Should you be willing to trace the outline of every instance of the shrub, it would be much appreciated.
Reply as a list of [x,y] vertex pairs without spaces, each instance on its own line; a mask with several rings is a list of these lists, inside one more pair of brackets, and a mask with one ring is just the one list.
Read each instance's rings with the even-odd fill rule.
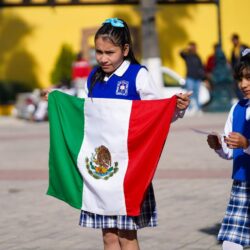
[[66,44],[64,44],[61,49],[56,61],[54,68],[51,74],[51,82],[54,84],[60,84],[62,83],[66,84],[70,84],[71,80],[71,72],[72,64],[75,58],[75,54],[70,46]]
[[12,104],[15,102],[17,94],[20,93],[24,92],[28,92],[32,91],[32,88],[28,86],[27,85],[27,84],[15,81],[0,81],[0,105],[3,105]]

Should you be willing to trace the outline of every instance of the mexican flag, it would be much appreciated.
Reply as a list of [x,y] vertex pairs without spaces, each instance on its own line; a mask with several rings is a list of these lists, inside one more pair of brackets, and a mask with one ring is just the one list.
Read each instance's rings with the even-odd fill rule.
[[58,91],[53,91],[49,96],[50,149],[49,154],[49,185],[47,194],[64,201],[74,207],[97,214],[108,215],[121,215],[138,216],[147,189],[154,175],[170,126],[176,104],[176,96],[169,99],[136,101],[112,99],[92,98],[81,99]]

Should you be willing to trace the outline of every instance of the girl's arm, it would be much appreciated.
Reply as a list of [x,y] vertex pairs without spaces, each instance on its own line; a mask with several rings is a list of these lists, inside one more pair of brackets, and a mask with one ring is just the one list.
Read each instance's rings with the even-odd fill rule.
[[152,77],[149,72],[145,68],[141,68],[137,75],[136,80],[136,89],[139,94],[141,99],[143,100],[147,100],[162,99],[163,97],[160,90],[152,78]]

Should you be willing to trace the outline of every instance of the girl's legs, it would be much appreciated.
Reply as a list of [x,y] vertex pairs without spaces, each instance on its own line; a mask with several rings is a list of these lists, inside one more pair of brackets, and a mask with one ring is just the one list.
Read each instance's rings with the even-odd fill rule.
[[233,242],[225,241],[223,241],[223,246],[222,244],[223,250],[243,250],[243,246],[240,245]]
[[112,228],[110,229],[103,229],[102,232],[103,236],[104,250],[121,250],[121,247],[119,241],[118,233],[118,229]]
[[119,239],[121,247],[122,250],[139,250],[139,244],[137,238],[137,231],[135,230],[120,230],[118,231]]
[[137,238],[137,231],[135,230],[127,230],[109,229],[104,229],[102,230],[103,234],[104,250],[139,250],[139,246]]

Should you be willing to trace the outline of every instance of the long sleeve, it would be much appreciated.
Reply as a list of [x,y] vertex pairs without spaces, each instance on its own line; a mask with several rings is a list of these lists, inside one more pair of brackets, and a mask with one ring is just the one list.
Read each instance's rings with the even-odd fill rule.
[[[228,148],[225,142],[224,141],[224,136],[228,136],[230,132],[234,131],[233,130],[232,127],[233,117],[233,113],[234,109],[237,104],[235,104],[231,109],[229,113],[228,119],[227,119],[224,130],[224,134],[221,138],[222,144],[222,149],[216,151],[217,154],[221,157],[225,159],[232,159],[233,155],[233,150]],[[246,111],[246,120],[250,120],[250,107],[249,105]],[[243,152],[250,155],[250,142],[249,145],[246,149],[242,150],[245,151]]]
[[148,100],[159,99],[163,98],[163,97],[160,92],[160,90],[154,82],[151,75],[150,74],[145,68],[142,68],[138,73],[136,79],[136,87],[137,91],[139,94],[141,99],[144,100]]
[[236,105],[236,103],[231,109],[228,116],[224,129],[224,133],[221,137],[222,148],[219,150],[215,150],[215,151],[221,158],[230,160],[231,159],[233,158],[233,150],[228,148],[225,142],[224,141],[224,136],[228,136],[231,131],[232,133],[232,128],[233,112]]

